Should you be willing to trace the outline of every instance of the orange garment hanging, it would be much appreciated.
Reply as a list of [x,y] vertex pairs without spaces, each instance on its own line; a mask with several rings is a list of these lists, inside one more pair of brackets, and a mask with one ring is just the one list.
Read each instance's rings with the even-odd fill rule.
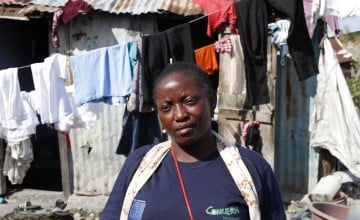
[[216,56],[215,47],[214,49],[214,44],[210,44],[208,45],[194,50],[195,60],[197,65],[209,75],[211,75],[216,71],[218,70],[218,62]]

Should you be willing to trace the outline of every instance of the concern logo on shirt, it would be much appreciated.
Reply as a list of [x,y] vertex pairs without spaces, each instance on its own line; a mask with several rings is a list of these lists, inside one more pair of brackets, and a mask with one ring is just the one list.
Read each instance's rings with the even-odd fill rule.
[[216,208],[212,206],[210,206],[206,209],[206,213],[209,215],[216,216],[229,216],[236,215],[240,214],[240,212],[239,208],[235,206],[231,207],[223,208]]

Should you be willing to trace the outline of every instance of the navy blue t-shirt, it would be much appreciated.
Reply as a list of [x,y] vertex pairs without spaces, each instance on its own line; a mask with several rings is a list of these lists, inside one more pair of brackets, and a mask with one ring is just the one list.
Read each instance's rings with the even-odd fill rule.
[[[217,151],[205,159],[192,163],[179,163],[185,186],[194,218],[197,219],[245,220],[249,219],[248,207],[221,157]],[[168,152],[160,166],[138,193],[132,206],[130,212],[129,219],[134,220],[138,220],[142,219],[149,220],[153,219],[160,220],[164,219],[187,220],[189,217],[176,170],[173,159]],[[255,152],[239,146],[241,156],[249,170],[253,178],[258,193],[262,219],[273,219],[279,220],[286,219],[283,205],[279,189],[271,168],[261,155]],[[130,154],[123,167],[120,173],[101,216],[101,220],[119,219],[123,200],[126,190],[131,178],[142,158],[151,146],[144,146]]]

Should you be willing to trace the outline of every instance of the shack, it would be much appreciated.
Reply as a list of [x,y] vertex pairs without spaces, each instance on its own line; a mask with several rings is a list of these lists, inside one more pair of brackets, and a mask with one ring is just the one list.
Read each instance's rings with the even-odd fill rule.
[[[191,0],[169,1],[164,0],[132,1],[86,1],[46,0],[20,1],[2,0],[0,7],[0,26],[4,32],[0,37],[1,41],[5,43],[0,50],[0,69],[17,68],[21,91],[31,91],[35,88],[31,72],[31,65],[40,62],[54,54],[61,54],[70,58],[125,43],[139,41],[145,36],[152,36],[186,24],[192,25],[191,32],[194,36],[192,43],[193,49],[220,42],[231,41],[232,54],[225,51],[217,52],[219,67],[211,76],[218,93],[218,105],[214,119],[218,124],[219,133],[236,143],[247,145],[244,133],[246,125],[259,125],[257,142],[248,146],[258,150],[272,166],[277,176],[284,195],[290,193],[306,194],[318,182],[319,160],[319,152],[310,146],[310,117],[313,107],[313,97],[315,96],[317,67],[313,54],[300,53],[303,49],[309,52],[313,49],[308,47],[309,43],[319,44],[304,36],[307,32],[305,21],[294,12],[303,12],[302,5],[295,0],[287,16],[297,25],[290,30],[292,43],[300,38],[304,47],[293,50],[295,45],[276,47],[272,41],[272,35],[264,24],[269,23],[267,9],[262,1],[252,1],[260,6],[251,9],[262,10],[259,24],[262,28],[254,32],[248,31],[251,21],[238,18],[237,22],[244,22],[239,34],[230,28],[235,25],[231,16],[210,37],[207,33],[207,17],[211,14]],[[21,184],[10,184],[1,171],[0,194],[6,193],[7,187],[32,187],[63,191],[66,198],[72,194],[81,195],[108,195],[127,155],[118,151],[125,131],[133,130],[124,124],[124,116],[128,110],[126,102],[113,105],[100,102],[96,105],[99,110],[91,126],[73,129],[64,132],[60,131],[51,123],[39,123],[32,138],[34,159]],[[242,42],[258,36],[259,45],[246,48]],[[90,59],[82,65],[82,69],[87,69],[90,77],[93,72],[86,67],[95,65]],[[0,144],[0,162],[4,160],[5,142]],[[237,10],[246,10],[241,4],[248,1],[233,1]],[[73,84],[73,74],[65,76],[67,85]],[[304,65],[298,65],[294,60],[302,60]],[[250,74],[261,72],[257,78]],[[255,69],[247,69],[254,62]],[[46,177],[49,181],[42,181]],[[259,54],[261,58],[256,60]]]
[[[0,25],[4,31],[1,37],[2,42],[8,42],[2,45],[1,52],[1,69],[14,67],[19,69],[19,79],[22,91],[30,91],[34,89],[33,81],[31,74],[30,65],[37,62],[41,62],[52,54],[57,53],[69,56],[138,39],[142,36],[151,34],[188,21],[202,15],[202,9],[189,1],[133,1],[129,2],[119,1],[88,1],[85,7],[81,8],[86,2],[69,12],[71,18],[65,25],[59,18],[56,29],[54,29],[56,13],[63,9],[68,1],[64,0],[56,1],[48,1],[1,1]],[[20,187],[63,191],[67,198],[71,194],[88,195],[108,194],[126,156],[115,153],[122,133],[122,120],[126,104],[112,105],[100,104],[100,115],[91,129],[72,129],[67,136],[58,131],[50,124],[40,124],[36,129],[36,134],[32,137],[34,154],[34,159],[21,184],[11,184],[1,171],[1,194],[5,193],[7,188]],[[54,47],[54,30],[58,37],[58,46]],[[6,143],[2,141],[1,156],[5,155],[4,148]],[[82,10],[91,8],[91,12]]]

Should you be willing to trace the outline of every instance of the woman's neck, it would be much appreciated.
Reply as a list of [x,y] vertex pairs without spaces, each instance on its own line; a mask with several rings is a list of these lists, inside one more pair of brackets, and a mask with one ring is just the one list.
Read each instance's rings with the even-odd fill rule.
[[201,160],[207,157],[216,150],[216,140],[214,136],[210,133],[209,137],[203,138],[202,137],[202,141],[198,141],[185,146],[181,146],[176,143],[172,143],[172,147],[174,147],[175,153],[178,161],[187,163],[194,162]]

